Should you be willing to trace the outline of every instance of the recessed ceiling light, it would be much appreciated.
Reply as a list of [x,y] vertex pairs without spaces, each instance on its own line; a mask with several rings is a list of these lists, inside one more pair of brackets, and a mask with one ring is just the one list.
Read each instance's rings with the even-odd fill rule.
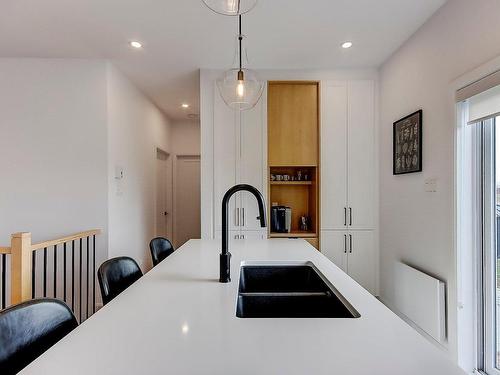
[[185,103],[184,103],[180,105],[182,106],[181,107],[186,109],[189,108],[189,104]]
[[130,41],[129,43],[131,47],[136,48],[134,49],[138,49],[142,48],[142,43],[141,43],[137,41]]
[[353,43],[349,41],[347,41],[341,44],[342,48],[347,49],[352,47],[353,45]]

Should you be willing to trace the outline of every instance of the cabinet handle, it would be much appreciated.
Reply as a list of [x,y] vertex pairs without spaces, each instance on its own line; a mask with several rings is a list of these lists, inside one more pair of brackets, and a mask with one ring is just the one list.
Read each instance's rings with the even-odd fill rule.
[[235,225],[238,226],[240,225],[240,217],[239,208],[236,208],[235,221],[236,222]]
[[244,228],[245,224],[245,210],[244,208],[240,209],[242,210],[242,225]]
[[347,209],[348,208],[344,207],[344,226],[347,226]]
[[344,234],[344,253],[347,253],[347,236],[348,235]]
[[352,226],[352,209],[353,208],[349,207],[349,226]]
[[353,248],[352,244],[353,245],[352,235],[350,233],[349,235],[349,240],[350,244],[349,249],[350,247],[350,253],[352,253]]

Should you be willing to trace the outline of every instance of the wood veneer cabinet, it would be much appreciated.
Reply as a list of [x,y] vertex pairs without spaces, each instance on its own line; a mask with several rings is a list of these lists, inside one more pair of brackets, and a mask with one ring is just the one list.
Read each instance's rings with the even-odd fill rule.
[[319,152],[319,82],[302,82],[269,82],[268,89],[268,160],[269,166],[318,166]]
[[[319,196],[319,82],[292,81],[288,82],[278,81],[268,82],[268,103],[267,107],[268,119],[268,156],[269,178],[273,175],[289,176],[290,181],[269,181],[268,191],[270,199],[270,205],[275,204],[290,207],[292,211],[291,233],[275,233],[270,230],[270,237],[289,237],[306,238],[314,247],[319,248],[320,217],[319,210],[320,205]],[[300,229],[300,216],[307,216],[309,220],[307,232]],[[291,180],[299,175],[307,176],[307,180]]]

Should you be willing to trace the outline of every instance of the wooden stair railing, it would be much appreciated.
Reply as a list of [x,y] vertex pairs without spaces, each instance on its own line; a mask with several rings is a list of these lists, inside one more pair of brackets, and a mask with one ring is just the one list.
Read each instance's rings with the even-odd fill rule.
[[[1,283],[0,296],[0,309],[6,308],[6,288],[10,286],[10,304],[16,304],[36,297],[35,292],[36,266],[37,251],[43,251],[43,293],[43,297],[47,296],[48,283],[47,270],[48,249],[53,248],[52,258],[53,262],[53,274],[51,278],[53,289],[52,297],[59,298],[67,302],[67,290],[66,286],[67,280],[67,257],[71,257],[71,283],[72,287],[71,298],[71,307],[76,316],[75,308],[77,305],[81,322],[83,317],[82,298],[82,288],[86,293],[86,316],[89,316],[90,279],[89,275],[90,267],[90,260],[92,260],[92,291],[93,306],[91,312],[95,312],[95,264],[96,236],[102,233],[100,229],[94,229],[51,240],[33,244],[31,233],[27,232],[16,233],[11,235],[11,247],[0,247],[0,278]],[[57,276],[57,267],[62,262],[58,260],[57,255],[62,252],[64,272],[61,278]],[[78,288],[79,296],[77,304],[75,296],[75,275],[78,276]],[[64,287],[63,291],[58,294],[57,283],[58,279],[62,280]],[[79,251],[78,262],[78,274],[75,269],[75,250]],[[7,257],[10,257],[10,277],[7,278]],[[83,271],[86,275],[86,288],[83,287]],[[81,262],[85,258],[85,265]],[[89,255],[92,249],[92,256]],[[85,271],[81,268],[85,266]]]

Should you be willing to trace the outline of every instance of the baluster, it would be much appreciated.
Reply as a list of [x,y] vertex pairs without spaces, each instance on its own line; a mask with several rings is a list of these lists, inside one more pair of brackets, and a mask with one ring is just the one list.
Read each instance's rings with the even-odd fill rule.
[[56,298],[57,298],[57,245],[58,244],[54,245],[54,249],[53,270],[54,277],[53,282],[53,297]]
[[87,235],[86,248],[86,319],[88,319],[89,315],[88,304],[89,306],[89,238]]
[[43,257],[44,257],[43,264],[44,268],[43,269],[43,296],[46,297],[47,295],[47,249],[45,246]]
[[32,278],[31,282],[32,286],[32,299],[36,298],[35,297],[35,282],[36,260],[36,251],[33,251],[32,254]]
[[75,253],[74,246],[75,244],[73,239],[72,242],[72,290],[71,297],[72,309],[73,313],[75,312],[74,303],[74,277],[75,263],[74,259],[75,257]]
[[81,323],[82,319],[82,238],[80,238],[79,241],[79,306],[79,323]]
[[66,289],[67,285],[66,276],[67,278],[67,273],[66,269],[67,265],[66,266],[67,257],[66,253],[67,245],[65,242],[63,245],[63,260],[64,264],[63,271],[63,287],[64,291],[63,292],[63,298],[65,303],[67,298],[67,293]]
[[97,236],[93,235],[93,273],[92,271],[93,279],[93,312],[94,314],[96,310],[95,308],[96,304],[95,291],[96,293],[95,282],[95,272],[96,274],[95,265],[95,243],[96,237]]
[[6,306],[6,254],[2,254],[2,260],[1,279],[2,284],[1,295],[2,293],[1,300],[1,307],[3,310]]

